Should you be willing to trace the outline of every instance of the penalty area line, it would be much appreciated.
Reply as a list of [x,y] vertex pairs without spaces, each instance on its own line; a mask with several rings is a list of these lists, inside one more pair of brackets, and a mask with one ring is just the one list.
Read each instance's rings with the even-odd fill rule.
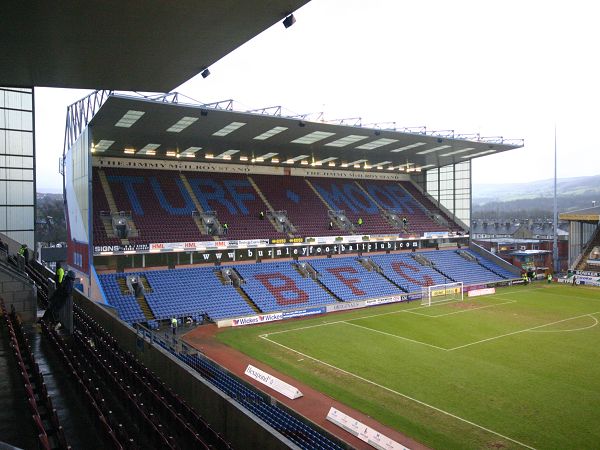
[[507,440],[526,448],[533,450],[537,450],[535,448],[509,437],[456,415],[427,403],[394,390],[356,374],[340,368],[311,356],[277,342],[270,339],[265,335],[261,335],[260,337],[265,340],[303,357],[311,360],[352,377],[379,388],[436,411],[440,413],[458,420],[462,422]]
[[[458,314],[487,308],[514,303],[518,302],[515,300],[511,300],[509,301],[500,303],[490,304],[484,306],[469,308],[457,311],[435,315],[425,314],[408,310],[404,311],[421,316],[433,318],[443,317]],[[458,301],[457,304],[461,304]]]
[[568,318],[552,322],[529,328],[508,333],[502,335],[496,336],[473,342],[459,346],[448,349],[448,351],[452,351],[464,348],[478,344],[498,339],[505,337],[514,335],[526,332],[534,331],[544,327],[572,320],[578,319],[583,317],[592,316],[600,313],[600,311],[590,313]]

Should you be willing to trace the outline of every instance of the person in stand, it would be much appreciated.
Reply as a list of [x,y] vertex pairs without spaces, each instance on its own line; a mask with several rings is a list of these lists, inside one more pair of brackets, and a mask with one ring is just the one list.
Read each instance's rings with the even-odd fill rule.
[[329,221],[328,229],[331,230],[333,230],[333,222],[331,221]]
[[362,217],[359,217],[357,221],[357,225],[360,227],[362,227],[363,223],[363,221]]
[[58,313],[70,296],[72,296],[75,274],[72,270],[69,270],[63,281],[49,299],[49,305],[41,319],[51,324],[56,324],[58,327]]
[[175,336],[176,334],[178,323],[178,322],[177,318],[171,318],[171,323],[172,335]]
[[226,235],[227,235],[228,231],[228,225],[229,224],[225,223],[223,225],[223,234]]
[[24,244],[22,244],[18,251],[18,254],[24,258],[24,265],[28,265],[29,253],[29,252],[26,245]]
[[56,262],[56,268],[54,278],[56,288],[58,288],[62,283],[64,278],[65,272],[63,268],[62,267],[60,262]]
[[259,219],[261,220],[265,220],[264,219],[265,216],[263,211],[260,211],[259,215]]
[[402,219],[403,227],[406,228],[407,228],[408,223],[408,219],[404,216]]

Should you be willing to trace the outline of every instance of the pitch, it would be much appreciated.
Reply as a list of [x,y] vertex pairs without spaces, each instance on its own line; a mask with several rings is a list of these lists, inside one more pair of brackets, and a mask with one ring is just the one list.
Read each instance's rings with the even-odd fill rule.
[[309,319],[227,330],[218,335],[221,341],[359,410],[432,448],[457,449],[474,448],[597,449],[600,436],[600,289],[540,284],[504,288],[491,296],[468,298],[424,307],[415,302],[353,311]]

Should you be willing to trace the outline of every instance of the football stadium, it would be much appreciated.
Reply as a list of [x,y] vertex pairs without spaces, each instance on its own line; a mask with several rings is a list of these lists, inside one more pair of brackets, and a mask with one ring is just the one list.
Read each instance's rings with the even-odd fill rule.
[[[247,110],[230,100],[203,104],[171,89],[192,75],[175,62],[170,71],[158,72],[151,83],[133,76],[94,71],[58,79],[47,70],[47,80],[25,79],[14,70],[1,83],[32,87],[37,83],[99,88],[68,107],[61,167],[68,238],[64,268],[33,257],[28,235],[4,233],[0,249],[2,381],[0,435],[7,448],[338,449],[507,449],[596,448],[600,441],[599,282],[596,259],[600,242],[600,215],[595,211],[563,216],[570,222],[569,277],[549,271],[547,279],[533,282],[523,271],[470,240],[472,161],[523,147],[523,140],[375,124],[364,125],[358,120],[327,121],[309,114],[291,115],[281,106]],[[295,21],[292,12],[307,2],[290,0],[280,12],[261,1],[245,24],[243,11],[232,17],[233,39],[218,34],[220,7],[198,7],[206,27],[215,32],[214,44],[202,42],[194,50],[206,55],[203,77],[214,62],[277,21],[289,28]],[[2,108],[13,111],[16,97],[23,106],[32,88],[3,88]],[[167,45],[177,46],[179,37],[175,28]],[[17,145],[34,147],[32,143],[19,136]],[[166,91],[159,94],[139,93],[140,89]],[[16,109],[31,116],[33,107]],[[7,123],[2,133],[17,132]]]

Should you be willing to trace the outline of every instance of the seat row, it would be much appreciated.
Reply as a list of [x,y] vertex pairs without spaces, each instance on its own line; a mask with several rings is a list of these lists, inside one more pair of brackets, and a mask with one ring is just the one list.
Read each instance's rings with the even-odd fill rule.
[[166,348],[196,371],[205,379],[217,387],[223,392],[267,423],[302,449],[331,450],[342,449],[339,445],[328,437],[287,411],[270,402],[269,398],[243,383],[236,377],[215,363],[200,355],[192,355],[180,353],[175,353],[172,349]]
[[[374,255],[369,258],[374,264],[374,270],[367,270],[355,257],[327,258],[303,260],[317,272],[317,281],[301,275],[297,263],[283,262],[231,265],[224,268],[236,271],[242,281],[240,288],[260,312],[266,313],[295,308],[315,307],[342,301],[353,301],[365,299],[394,296],[404,293],[419,293],[423,287],[455,281],[462,281],[465,285],[482,284],[514,278],[514,274],[490,260],[466,250],[459,250],[472,256],[471,260],[462,256],[454,250]],[[146,293],[146,299],[156,319],[161,320],[172,318],[197,317],[206,314],[214,321],[226,318],[252,315],[256,312],[239,291],[230,284],[223,284],[217,276],[217,270],[211,266],[131,273],[127,275],[145,276],[152,287],[152,292]],[[147,321],[133,294],[123,294],[117,282],[125,274],[101,274],[99,278],[109,303],[118,310],[122,320],[132,323]],[[417,254],[425,257],[432,265],[422,265],[416,260]]]
[[[168,388],[150,371],[137,361],[133,355],[121,350],[116,340],[104,330],[78,306],[74,305],[74,321],[75,329],[68,344],[54,329],[42,322],[43,333],[57,351],[76,387],[100,429],[104,431],[105,441],[104,446],[117,449],[128,448],[170,448],[229,449],[230,445],[221,435],[213,430],[195,411]],[[44,278],[38,273],[32,273],[33,278],[39,280]],[[48,287],[42,284],[38,292],[44,292]]]
[[21,323],[14,311],[8,312],[1,297],[0,304],[1,315],[8,330],[10,344],[24,388],[32,419],[38,433],[38,442],[39,448],[44,450],[57,449],[70,449],[58,416],[46,387],[44,379],[22,327]]
[[[108,237],[99,213],[110,209],[104,188],[111,190],[117,210],[131,211],[133,221],[140,234],[129,239],[131,243],[188,242],[212,240],[212,236],[202,233],[194,221],[192,214],[194,210],[215,211],[220,222],[228,224],[227,233],[220,238],[238,240],[264,238],[286,238],[286,234],[278,231],[263,214],[271,207],[274,211],[286,211],[289,221],[296,229],[296,234],[305,237],[351,234],[351,231],[338,229],[337,225],[330,226],[329,210],[343,210],[350,223],[355,225],[354,233],[371,234],[410,233],[419,234],[438,231],[462,231],[460,227],[414,186],[412,182],[383,181],[379,180],[355,181],[340,179],[266,175],[214,174],[134,169],[94,168],[92,176],[94,240],[95,245],[119,244],[119,239]],[[392,226],[385,217],[384,210],[393,211],[409,220],[406,226]],[[443,217],[447,224],[434,220],[433,215]],[[100,174],[104,172],[108,184],[103,186]]]

